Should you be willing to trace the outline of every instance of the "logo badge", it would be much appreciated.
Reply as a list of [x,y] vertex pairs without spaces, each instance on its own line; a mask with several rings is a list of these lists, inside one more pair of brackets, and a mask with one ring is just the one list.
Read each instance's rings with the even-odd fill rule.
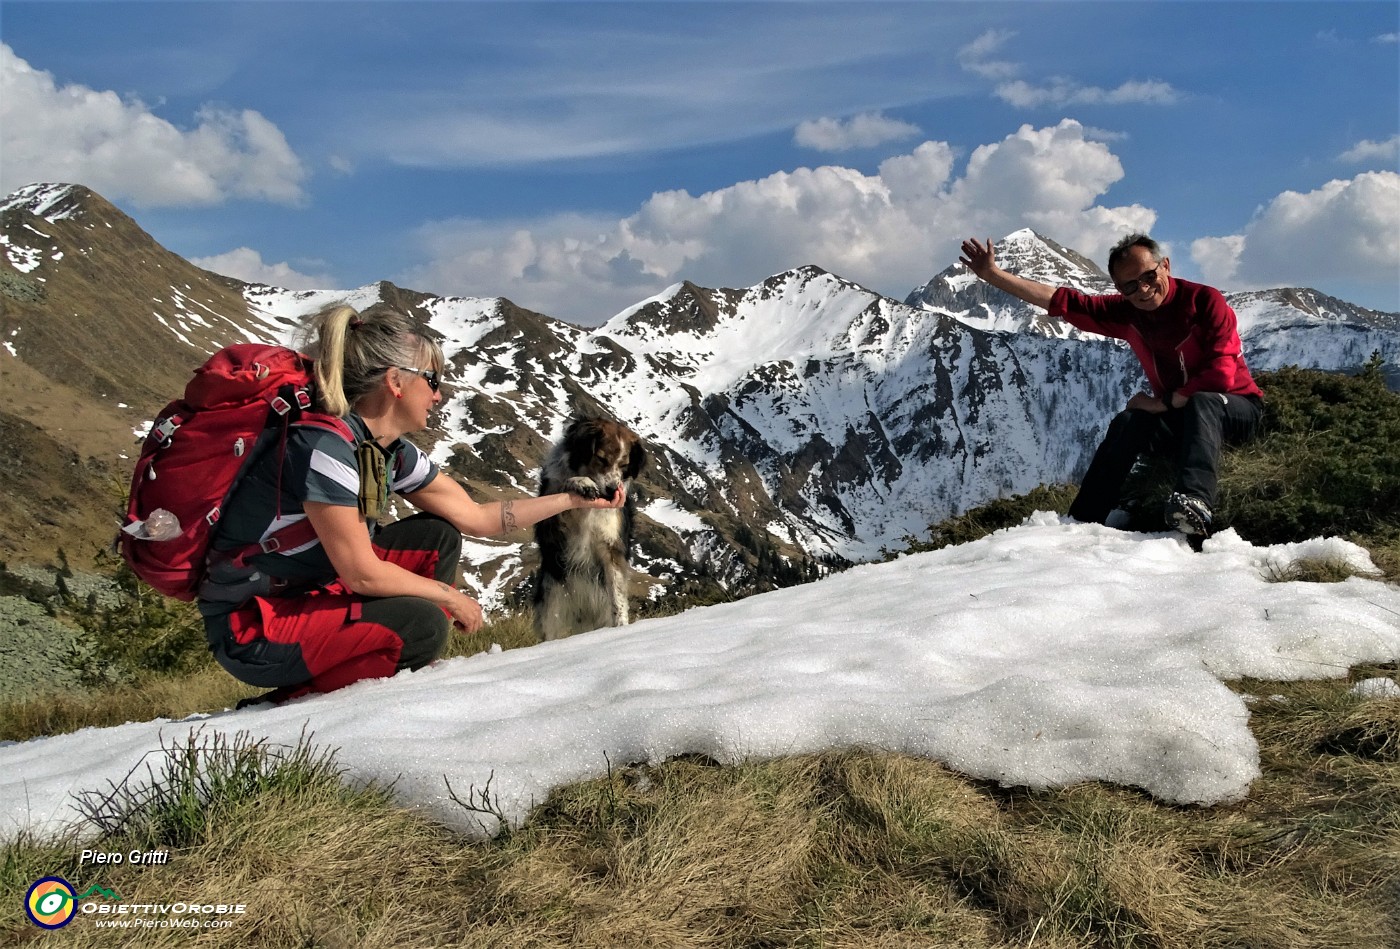
[[61,928],[71,921],[76,912],[76,901],[73,887],[62,877],[45,877],[35,882],[27,892],[25,905],[27,914],[32,922],[39,927],[51,930]]

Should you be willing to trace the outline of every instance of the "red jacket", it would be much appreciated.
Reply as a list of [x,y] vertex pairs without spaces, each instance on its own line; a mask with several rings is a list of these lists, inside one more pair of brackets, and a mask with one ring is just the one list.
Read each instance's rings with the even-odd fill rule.
[[1057,288],[1050,302],[1049,315],[1063,319],[1082,330],[1125,340],[1138,358],[1157,397],[1166,401],[1174,392],[1187,396],[1202,391],[1249,396],[1262,396],[1243,359],[1236,315],[1217,289],[1171,277],[1165,299],[1155,311],[1139,310],[1120,294],[1091,296],[1067,287]]

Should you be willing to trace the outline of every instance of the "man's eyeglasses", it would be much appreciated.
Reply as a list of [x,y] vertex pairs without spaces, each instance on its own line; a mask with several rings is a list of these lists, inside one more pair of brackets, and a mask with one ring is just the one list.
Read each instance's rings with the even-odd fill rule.
[[1161,265],[1160,262],[1157,267],[1141,274],[1136,279],[1122,283],[1114,283],[1119,292],[1125,296],[1130,296],[1136,293],[1144,286],[1155,285]]
[[421,376],[428,384],[431,391],[435,393],[439,391],[441,383],[440,374],[436,371],[430,370],[426,370],[415,367],[397,366],[399,367],[384,367],[381,371],[387,372],[389,368],[398,368],[403,371],[414,373]]

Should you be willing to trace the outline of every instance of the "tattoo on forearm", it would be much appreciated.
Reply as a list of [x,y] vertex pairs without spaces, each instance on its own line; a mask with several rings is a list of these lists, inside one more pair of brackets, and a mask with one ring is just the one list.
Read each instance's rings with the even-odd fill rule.
[[501,527],[502,533],[508,533],[517,529],[518,525],[516,517],[513,509],[514,501],[509,500],[502,502],[501,515]]

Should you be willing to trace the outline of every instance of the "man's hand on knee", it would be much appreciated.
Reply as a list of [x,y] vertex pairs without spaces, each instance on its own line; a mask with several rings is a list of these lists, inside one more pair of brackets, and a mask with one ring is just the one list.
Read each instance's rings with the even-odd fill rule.
[[1168,408],[1162,400],[1143,392],[1139,392],[1130,397],[1125,409],[1150,412],[1155,414],[1165,412]]

